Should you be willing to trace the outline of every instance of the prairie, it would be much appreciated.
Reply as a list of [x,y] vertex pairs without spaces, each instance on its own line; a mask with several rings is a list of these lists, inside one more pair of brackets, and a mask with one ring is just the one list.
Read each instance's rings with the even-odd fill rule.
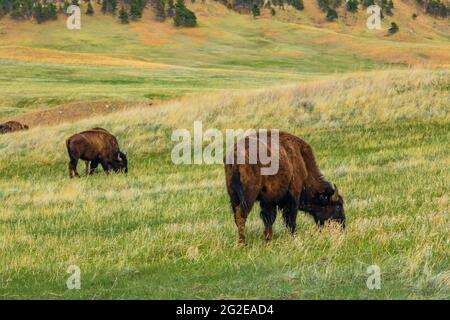
[[[28,131],[0,136],[0,297],[8,299],[26,298],[63,299],[197,298],[332,299],[416,299],[449,299],[450,259],[449,245],[450,149],[449,71],[407,69],[338,74],[305,82],[254,89],[198,93],[163,102],[151,108],[136,108],[59,124],[37,126]],[[252,210],[247,227],[248,246],[236,246],[236,232],[225,188],[223,167],[219,165],[173,165],[170,155],[175,142],[171,141],[171,133],[178,128],[193,129],[193,121],[202,121],[204,128],[277,128],[301,136],[313,146],[320,167],[325,176],[336,184],[344,197],[348,225],[344,233],[330,226],[320,232],[307,215],[301,213],[298,218],[298,233],[294,238],[286,231],[279,216],[275,223],[275,239],[268,243],[261,239],[263,229],[257,206]],[[129,158],[130,172],[126,175],[98,175],[71,180],[68,175],[65,139],[73,132],[100,125],[115,133]],[[71,265],[79,266],[81,273],[81,290],[67,290],[67,268]],[[366,285],[369,265],[378,265],[381,271],[381,290],[369,290]]]
[[[450,34],[447,19],[435,19],[422,13],[412,0],[395,1],[394,15],[383,18],[381,31],[370,31],[364,26],[368,15],[362,8],[353,15],[339,7],[339,20],[330,24],[313,0],[305,0],[305,10],[299,11],[287,6],[273,17],[266,8],[258,19],[231,11],[215,1],[186,3],[198,15],[197,29],[174,28],[170,19],[158,23],[152,10],[146,10],[142,19],[123,26],[112,15],[102,15],[96,3],[94,17],[82,16],[82,29],[74,32],[65,29],[65,16],[42,24],[3,17],[0,21],[0,122],[13,119],[31,124],[29,131],[0,135],[0,298],[9,299],[233,299],[450,299],[449,215],[450,211]],[[326,178],[335,183],[344,197],[348,224],[344,233],[330,226],[319,231],[307,214],[298,214],[298,234],[293,238],[277,217],[274,240],[268,243],[261,238],[263,228],[256,205],[247,224],[248,246],[239,247],[221,165],[174,165],[171,158],[173,130],[193,128],[194,121],[202,121],[203,129],[278,129],[294,133],[312,144],[319,165]],[[129,174],[107,176],[101,171],[95,176],[69,180],[65,139],[73,133],[99,125],[116,134],[129,159]],[[381,272],[381,290],[367,289],[367,267],[377,264]],[[70,265],[81,268],[81,290],[68,290],[66,283]],[[386,30],[393,20],[400,26],[399,32],[390,36]]]

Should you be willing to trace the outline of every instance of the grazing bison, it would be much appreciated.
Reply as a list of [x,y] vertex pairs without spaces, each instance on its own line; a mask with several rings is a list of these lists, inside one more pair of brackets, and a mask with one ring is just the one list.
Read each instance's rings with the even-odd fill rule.
[[71,178],[79,176],[76,170],[77,164],[79,159],[83,160],[91,164],[90,169],[87,164],[88,173],[92,174],[100,163],[106,173],[112,172],[110,171],[121,172],[128,172],[128,164],[126,156],[119,148],[119,145],[116,138],[106,130],[101,128],[95,128],[93,129],[78,133],[70,137],[66,140],[66,144],[70,160],[69,163],[69,173]]
[[14,121],[9,121],[2,124],[0,124],[0,134],[2,134],[17,131],[26,130],[30,129],[28,125],[21,124],[20,122]]
[[[272,226],[275,220],[277,207],[281,209],[284,221],[289,230],[294,233],[296,229],[296,217],[299,209],[310,213],[318,224],[322,225],[326,220],[335,220],[344,224],[345,218],[343,208],[343,202],[337,191],[324,179],[317,166],[312,149],[305,141],[288,133],[279,132],[279,145],[266,144],[266,153],[270,156],[274,151],[278,151],[279,157],[278,172],[272,175],[261,175],[261,169],[269,166],[262,164],[259,156],[256,162],[249,162],[249,151],[250,141],[259,143],[261,133],[251,135],[243,138],[245,143],[237,143],[224,159],[225,165],[226,185],[239,235],[239,242],[245,243],[245,225],[247,217],[255,201],[259,201],[261,209],[260,214],[265,225],[264,238],[269,241],[272,237]],[[237,162],[237,154],[244,152],[245,161]],[[273,133],[269,130],[266,141],[270,141]],[[243,146],[243,150],[239,150],[239,145]]]

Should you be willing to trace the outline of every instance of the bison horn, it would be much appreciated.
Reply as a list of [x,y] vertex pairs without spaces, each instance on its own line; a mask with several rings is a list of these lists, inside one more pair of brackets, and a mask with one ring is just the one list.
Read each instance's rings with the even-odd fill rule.
[[338,197],[339,195],[337,186],[334,184],[333,183],[334,188],[334,192],[331,198],[332,201],[337,201],[338,199]]

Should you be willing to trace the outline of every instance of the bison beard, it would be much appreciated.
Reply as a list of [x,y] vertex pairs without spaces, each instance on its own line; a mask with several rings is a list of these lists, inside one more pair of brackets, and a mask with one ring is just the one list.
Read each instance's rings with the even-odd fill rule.
[[[260,214],[265,227],[263,236],[267,240],[271,240],[273,235],[272,226],[276,219],[277,207],[281,210],[284,222],[292,234],[296,229],[296,218],[301,200],[302,210],[310,213],[318,224],[330,219],[338,220],[343,217],[343,210],[332,203],[332,199],[337,199],[338,195],[328,182],[324,180],[317,166],[311,147],[304,141],[288,133],[279,132],[279,171],[274,175],[261,175],[261,170],[263,166],[258,159],[257,164],[250,164],[248,152],[249,148],[249,139],[259,139],[259,134],[249,137],[245,137],[245,164],[237,164],[238,143],[234,145],[233,164],[226,163],[227,155],[224,159],[225,165],[226,184],[239,236],[239,242],[245,243],[245,225],[248,214],[257,200],[260,204]],[[273,146],[267,145],[267,153],[270,154]],[[271,141],[270,136],[271,132],[268,132],[268,141]]]

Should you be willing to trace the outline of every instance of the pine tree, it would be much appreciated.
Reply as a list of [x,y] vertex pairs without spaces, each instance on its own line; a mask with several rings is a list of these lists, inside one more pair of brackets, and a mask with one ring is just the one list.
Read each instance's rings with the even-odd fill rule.
[[258,16],[260,16],[260,10],[258,6],[259,5],[254,4],[252,10],[252,14],[255,19]]
[[385,10],[387,15],[392,16],[393,14],[392,10],[394,7],[393,2],[392,0],[388,0],[386,5]]
[[293,7],[298,10],[303,10],[304,8],[303,0],[288,0],[287,3]]
[[358,8],[358,0],[348,0],[348,2],[346,4],[346,10],[349,12],[353,12],[351,13],[357,12]]
[[112,14],[115,15],[117,10],[117,0],[110,0],[111,10]]
[[130,16],[132,20],[137,20],[141,18],[142,16],[142,8],[141,1],[139,0],[131,0],[130,5]]
[[45,18],[44,9],[41,3],[39,1],[33,8],[33,16],[34,18],[37,22],[39,24],[45,21]]
[[94,10],[92,5],[90,1],[89,0],[86,12],[86,16],[87,15],[91,16],[94,15]]
[[157,1],[156,12],[156,16],[158,20],[163,21],[164,21],[166,17],[165,6],[165,0],[155,0]]
[[174,1],[172,0],[168,0],[167,3],[168,7],[167,12],[167,16],[169,17],[173,17],[175,14],[175,10]]
[[373,0],[360,0],[360,3],[366,8],[370,6],[375,4],[375,1]]
[[194,13],[187,8],[184,3],[184,0],[177,0],[177,2],[175,6],[175,15],[173,19],[174,21],[174,26],[195,27],[197,24],[196,17]]
[[129,16],[127,12],[123,6],[122,6],[120,10],[119,11],[119,19],[122,24],[128,24],[129,22]]
[[107,0],[102,0],[101,11],[103,11],[101,12],[105,14],[107,11],[108,4]]
[[57,8],[55,4],[53,3],[49,3],[47,6],[47,19],[53,20],[57,20]]

